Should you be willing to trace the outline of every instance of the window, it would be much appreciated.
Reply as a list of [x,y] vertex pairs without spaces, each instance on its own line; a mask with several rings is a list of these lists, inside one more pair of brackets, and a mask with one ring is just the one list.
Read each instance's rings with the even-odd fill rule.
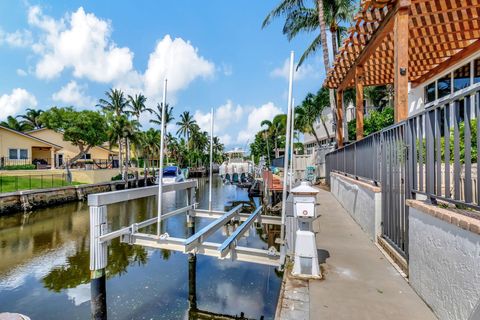
[[83,159],[86,160],[90,160],[91,158],[91,154],[89,153],[85,154],[84,153]]
[[480,59],[476,59],[475,61],[474,59],[474,83],[476,83],[480,82]]
[[9,159],[17,160],[18,159],[28,159],[28,150],[26,149],[9,149]]
[[465,88],[469,86],[470,86],[470,64],[467,64],[455,70],[453,74],[454,78],[453,82],[454,92]]
[[20,154],[20,159],[27,159],[28,157],[28,153],[27,149],[21,149],[19,150]]
[[431,102],[435,100],[435,82],[433,82],[425,86],[425,94],[424,92],[425,103],[427,103]]
[[451,75],[450,73],[445,76],[437,80],[438,95],[437,99],[439,99],[446,96],[451,94]]

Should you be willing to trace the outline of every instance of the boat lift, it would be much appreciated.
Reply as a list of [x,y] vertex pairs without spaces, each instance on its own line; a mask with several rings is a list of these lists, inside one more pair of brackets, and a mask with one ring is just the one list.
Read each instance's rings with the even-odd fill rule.
[[[283,265],[285,259],[284,250],[277,251],[274,246],[268,249],[262,249],[243,246],[239,246],[238,242],[255,222],[263,224],[281,225],[282,221],[280,216],[261,215],[261,207],[257,207],[252,213],[244,213],[242,203],[227,211],[199,209],[195,200],[195,190],[198,184],[196,180],[187,180],[187,181],[163,185],[162,192],[186,192],[187,204],[183,207],[153,217],[144,221],[136,222],[128,226],[112,231],[108,230],[108,205],[154,196],[158,196],[159,186],[154,186],[88,195],[88,202],[90,213],[90,259],[92,303],[92,318],[97,319],[105,319],[106,311],[106,278],[105,270],[107,263],[108,244],[112,240],[118,238],[125,243],[157,249],[164,249],[176,251],[188,254],[200,254],[215,257],[219,259],[227,259],[279,267]],[[145,228],[179,214],[186,214],[188,230],[195,230],[195,217],[212,219],[211,223],[196,232],[190,232],[190,236],[186,238],[171,237],[166,233],[157,233],[153,234],[145,232]],[[211,235],[231,221],[237,221],[242,223],[221,243],[207,241]]]

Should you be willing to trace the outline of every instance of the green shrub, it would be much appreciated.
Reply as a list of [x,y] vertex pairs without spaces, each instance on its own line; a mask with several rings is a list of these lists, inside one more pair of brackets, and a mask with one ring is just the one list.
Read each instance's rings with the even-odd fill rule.
[[[379,131],[394,124],[394,112],[393,108],[385,108],[381,111],[375,110],[370,112],[364,119],[364,136],[367,136],[371,134]],[[356,140],[356,118],[348,122],[348,132],[349,140],[352,141]]]
[[31,164],[28,164],[24,165],[10,165],[2,167],[3,170],[34,170],[37,168],[36,165]]

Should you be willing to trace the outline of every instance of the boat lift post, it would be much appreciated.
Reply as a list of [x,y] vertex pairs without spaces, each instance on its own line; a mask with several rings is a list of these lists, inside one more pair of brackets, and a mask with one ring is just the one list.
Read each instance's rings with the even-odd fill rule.
[[158,203],[157,222],[157,236],[160,237],[161,233],[161,224],[162,206],[163,172],[164,139],[166,126],[165,123],[166,96],[167,92],[167,78],[165,78],[164,83],[163,93],[163,97],[161,121],[161,138],[160,145],[159,174],[158,179],[159,183],[157,205]]
[[294,169],[295,171],[294,164],[294,132],[295,115],[294,111],[295,107],[295,102],[294,98],[292,98],[291,119],[291,134],[290,155],[290,163],[289,184],[289,191],[291,192],[292,188]]
[[284,246],[285,232],[286,210],[287,191],[288,173],[289,166],[288,165],[289,161],[290,137],[291,118],[292,102],[293,84],[294,72],[294,51],[291,51],[290,56],[290,66],[289,87],[288,96],[287,119],[287,125],[285,146],[284,163],[283,191],[282,198],[281,222],[282,220],[280,240]]
[[209,203],[208,208],[210,212],[212,209],[212,198],[213,170],[213,148],[214,128],[214,110],[215,109],[211,108],[211,117],[210,138],[210,157],[209,178]]

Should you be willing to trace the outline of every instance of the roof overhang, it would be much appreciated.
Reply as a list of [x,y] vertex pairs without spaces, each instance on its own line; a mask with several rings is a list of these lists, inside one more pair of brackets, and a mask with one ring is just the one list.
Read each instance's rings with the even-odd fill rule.
[[329,88],[333,88],[342,90],[354,86],[356,66],[363,67],[363,85],[368,86],[391,84],[394,82],[394,65],[395,61],[394,42],[395,14],[401,10],[408,10],[408,80],[414,87],[441,72],[450,66],[480,49],[480,0],[363,0],[355,17],[353,26],[349,30],[348,35],[335,57],[333,66],[328,72],[324,85]]

